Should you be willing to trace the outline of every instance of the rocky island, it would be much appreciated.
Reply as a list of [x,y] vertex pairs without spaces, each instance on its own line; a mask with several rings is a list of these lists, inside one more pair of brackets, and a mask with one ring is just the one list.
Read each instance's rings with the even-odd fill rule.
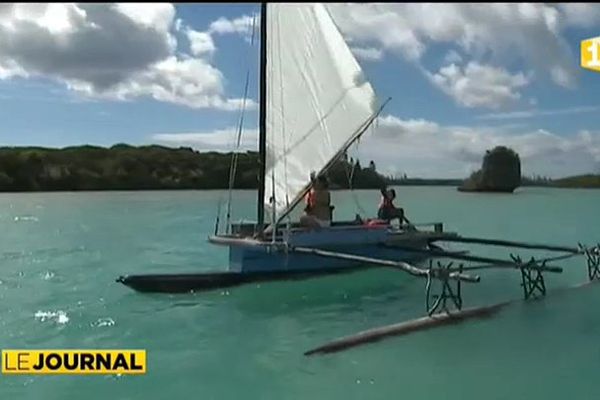
[[482,168],[474,173],[458,187],[458,191],[473,192],[495,192],[512,193],[515,189],[521,185],[521,167],[519,155],[511,149],[504,146],[498,146],[493,149],[486,151],[483,161]]

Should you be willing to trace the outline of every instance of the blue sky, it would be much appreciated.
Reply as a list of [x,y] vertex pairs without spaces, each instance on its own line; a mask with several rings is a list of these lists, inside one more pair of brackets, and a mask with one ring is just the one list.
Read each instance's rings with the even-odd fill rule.
[[[579,41],[600,35],[600,7],[593,4],[505,4],[499,5],[421,4],[335,4],[328,9],[355,54],[380,99],[393,98],[373,132],[353,152],[362,159],[375,161],[381,171],[427,177],[462,177],[477,168],[486,149],[502,143],[511,146],[521,154],[524,173],[557,176],[600,171],[600,74],[579,68]],[[246,70],[250,71],[250,98],[257,101],[257,68],[258,46],[250,44],[252,17],[258,10],[258,4],[102,5],[2,5],[0,14],[0,145],[35,145],[55,147],[84,144],[111,145],[115,143],[183,145],[203,150],[229,150],[232,132],[237,123]],[[249,111],[244,148],[255,148],[256,109]]]

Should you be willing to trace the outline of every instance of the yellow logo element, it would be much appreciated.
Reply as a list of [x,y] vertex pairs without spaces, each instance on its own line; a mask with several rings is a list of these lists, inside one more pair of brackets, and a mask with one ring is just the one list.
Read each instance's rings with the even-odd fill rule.
[[595,71],[600,72],[600,37],[596,37],[581,41],[581,67]]
[[93,374],[146,374],[146,350],[2,350],[2,374],[70,374],[74,375]]

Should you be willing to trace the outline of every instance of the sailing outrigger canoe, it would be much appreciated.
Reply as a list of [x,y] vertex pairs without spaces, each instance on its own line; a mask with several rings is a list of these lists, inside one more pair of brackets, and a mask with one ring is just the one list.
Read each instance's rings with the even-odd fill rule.
[[[496,307],[462,310],[461,282],[479,282],[480,278],[473,272],[488,268],[502,268],[520,271],[525,300],[546,295],[544,273],[561,273],[563,268],[549,264],[579,255],[586,255],[589,281],[600,280],[600,245],[572,247],[460,236],[456,233],[444,231],[442,223],[426,224],[393,224],[383,221],[334,221],[328,228],[308,229],[291,220],[290,214],[301,202],[311,187],[310,173],[326,174],[330,168],[367,130],[377,118],[386,102],[379,106],[374,91],[323,4],[263,4],[261,8],[260,37],[259,179],[256,223],[226,223],[226,233],[218,233],[218,218],[215,233],[208,242],[229,248],[229,267],[227,271],[191,274],[123,275],[116,280],[141,292],[186,292],[220,288],[261,281],[299,279],[321,275],[343,273],[374,266],[392,268],[426,279],[426,308],[429,318],[358,335],[358,341],[352,337],[324,347],[325,351],[371,338],[433,326],[453,320],[486,314]],[[511,252],[509,260],[470,255],[465,251],[445,251],[439,244],[451,242],[559,252],[557,256],[523,259]],[[417,267],[412,264],[429,258],[429,267]],[[442,284],[437,293],[431,286],[434,279]],[[450,307],[459,312],[449,316]],[[443,264],[439,259],[452,260]],[[441,310],[444,316],[435,313]]]
[[[177,292],[215,288],[248,282],[275,279],[286,279],[350,271],[364,266],[363,257],[387,260],[412,261],[423,257],[422,253],[404,252],[402,248],[428,249],[429,242],[453,235],[442,231],[442,224],[416,225],[371,224],[353,221],[335,221],[330,227],[317,230],[306,229],[291,221],[288,215],[301,201],[310,188],[310,171],[323,174],[363,135],[378,116],[382,108],[378,105],[374,91],[323,4],[263,4],[261,8],[261,39],[259,145],[260,165],[257,216],[256,224],[230,224],[227,234],[217,234],[208,238],[211,244],[229,247],[229,270],[223,273],[122,276],[119,281],[140,291]],[[355,259],[329,257],[286,250],[298,246],[320,249],[359,257]]]
[[[301,201],[311,186],[310,171],[324,174],[371,125],[385,105],[378,107],[374,92],[324,6],[320,4],[263,4],[261,8],[261,40],[259,138],[259,184],[256,223],[227,223],[227,233],[218,234],[218,217],[215,235],[208,237],[211,244],[229,247],[229,269],[225,272],[120,276],[117,281],[141,292],[186,292],[228,287],[251,282],[298,279],[328,274],[344,273],[374,266],[393,268],[426,280],[425,301],[427,316],[409,321],[372,329],[338,339],[307,351],[306,355],[328,353],[375,341],[388,336],[404,334],[469,319],[490,316],[512,302],[463,309],[461,282],[480,282],[477,271],[492,268],[520,271],[524,300],[541,298],[546,294],[544,273],[561,273],[563,268],[551,263],[581,255],[586,257],[589,282],[600,281],[600,245],[571,247],[480,238],[464,237],[452,232],[444,232],[442,223],[405,225],[379,221],[336,221],[326,228],[308,229],[291,220],[290,213]],[[450,242],[556,252],[561,254],[524,260],[512,252],[509,259],[499,259],[469,254],[465,251],[446,251],[438,244]],[[416,267],[412,263],[429,258],[429,267]],[[440,286],[434,290],[433,280]],[[265,222],[265,213],[271,218]]]

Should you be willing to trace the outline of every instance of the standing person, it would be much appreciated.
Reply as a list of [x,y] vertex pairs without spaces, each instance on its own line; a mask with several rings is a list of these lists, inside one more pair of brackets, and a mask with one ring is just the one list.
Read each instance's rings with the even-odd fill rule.
[[[331,205],[331,200],[329,190],[329,185],[326,177],[322,175],[313,180],[313,186],[307,194],[305,198],[306,206],[304,210],[305,214],[301,216],[300,221],[301,225],[313,228],[327,227],[331,225],[331,215],[333,207]],[[311,178],[315,175],[311,174]]]
[[404,210],[401,208],[397,208],[393,203],[396,197],[396,193],[394,189],[387,190],[385,187],[381,189],[382,198],[379,206],[378,213],[378,218],[384,220],[389,221],[396,218],[400,219],[400,223],[402,223],[404,219]]

